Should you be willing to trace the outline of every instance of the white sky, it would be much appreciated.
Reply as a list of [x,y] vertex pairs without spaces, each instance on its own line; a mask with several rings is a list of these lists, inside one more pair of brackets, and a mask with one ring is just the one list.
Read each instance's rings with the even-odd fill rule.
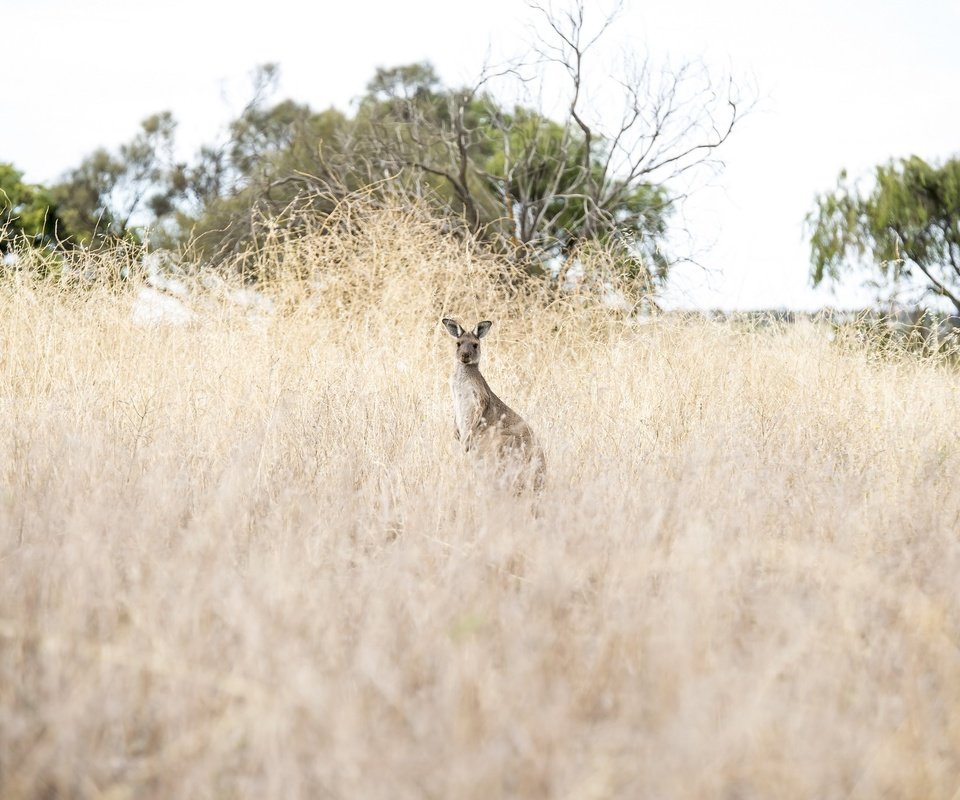
[[[725,147],[726,169],[687,203],[685,219],[707,273],[692,267],[678,269],[668,297],[672,306],[707,308],[817,308],[827,304],[849,307],[867,303],[874,297],[854,277],[836,291],[809,288],[808,252],[801,225],[817,193],[833,188],[841,167],[858,176],[890,158],[914,154],[938,160],[960,153],[960,0],[810,0],[788,4],[755,0],[629,0],[601,60],[625,43],[637,51],[668,55],[673,62],[698,58],[755,83],[760,103]],[[272,60],[283,70],[279,98],[289,96],[318,110],[333,105],[347,112],[377,67],[431,60],[448,86],[471,82],[489,52],[496,58],[523,52],[530,12],[521,0],[489,0],[463,4],[445,0],[302,2],[298,0],[169,0],[150,4],[134,0],[0,0],[4,35],[5,88],[0,97],[0,161],[11,161],[33,182],[51,182],[98,146],[114,147],[134,136],[141,119],[162,109],[174,112],[184,158],[215,137],[249,97],[249,75],[255,66]],[[598,19],[609,4],[588,0],[587,12]]]

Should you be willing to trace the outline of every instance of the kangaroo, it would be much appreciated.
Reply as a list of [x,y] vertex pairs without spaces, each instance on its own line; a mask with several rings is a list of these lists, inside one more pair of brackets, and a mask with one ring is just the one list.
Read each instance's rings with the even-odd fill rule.
[[457,320],[445,318],[441,321],[449,334],[456,339],[455,364],[451,379],[454,414],[454,436],[467,453],[476,450],[482,457],[491,461],[501,473],[508,475],[515,490],[522,490],[531,475],[536,492],[543,488],[545,473],[545,461],[542,449],[529,425],[491,390],[479,369],[480,353],[480,339],[487,335],[493,323],[489,321],[480,321],[472,332],[466,331]]

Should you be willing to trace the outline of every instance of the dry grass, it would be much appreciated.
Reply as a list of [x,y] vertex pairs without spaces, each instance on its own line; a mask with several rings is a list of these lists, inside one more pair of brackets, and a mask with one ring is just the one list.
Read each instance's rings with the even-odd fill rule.
[[[139,327],[130,324],[131,293],[118,289],[69,290],[10,279],[0,289],[0,790],[2,798],[477,798],[956,797],[960,784],[960,487],[960,393],[955,371],[908,357],[876,359],[863,347],[838,347],[812,325],[754,331],[733,325],[659,322],[633,328],[601,317],[587,304],[507,292],[488,279],[490,263],[399,213],[368,218],[365,235],[308,236],[270,250],[277,314],[255,325],[214,290],[195,296],[192,325]],[[447,386],[452,348],[438,321],[444,313],[495,319],[483,365],[493,388],[532,423],[548,451],[549,483],[534,514],[529,502],[490,491],[455,448]]]

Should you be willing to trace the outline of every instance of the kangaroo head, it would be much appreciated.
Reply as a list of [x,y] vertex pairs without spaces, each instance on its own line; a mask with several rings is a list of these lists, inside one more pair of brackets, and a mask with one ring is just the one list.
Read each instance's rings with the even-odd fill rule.
[[486,335],[493,323],[489,321],[480,321],[473,331],[467,331],[454,319],[445,318],[442,321],[449,334],[456,339],[456,357],[459,362],[466,365],[475,365],[479,363],[480,357],[480,339]]

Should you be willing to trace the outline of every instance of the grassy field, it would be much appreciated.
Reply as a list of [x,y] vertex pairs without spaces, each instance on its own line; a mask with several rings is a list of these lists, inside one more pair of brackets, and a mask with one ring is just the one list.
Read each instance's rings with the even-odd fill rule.
[[[254,255],[273,277],[271,312],[252,317],[236,288],[195,285],[186,325],[134,325],[136,286],[75,288],[8,277],[0,287],[0,798],[795,798],[958,797],[960,774],[960,378],[947,364],[836,341],[813,324],[771,327],[661,320],[633,326],[604,313],[586,293],[552,298],[536,287],[513,291],[490,279],[492,263],[402,214],[382,213],[343,235],[308,235]],[[495,319],[481,366],[495,391],[533,424],[547,452],[548,485],[537,503],[493,490],[454,443],[448,386],[453,345],[438,322],[443,315]]]

